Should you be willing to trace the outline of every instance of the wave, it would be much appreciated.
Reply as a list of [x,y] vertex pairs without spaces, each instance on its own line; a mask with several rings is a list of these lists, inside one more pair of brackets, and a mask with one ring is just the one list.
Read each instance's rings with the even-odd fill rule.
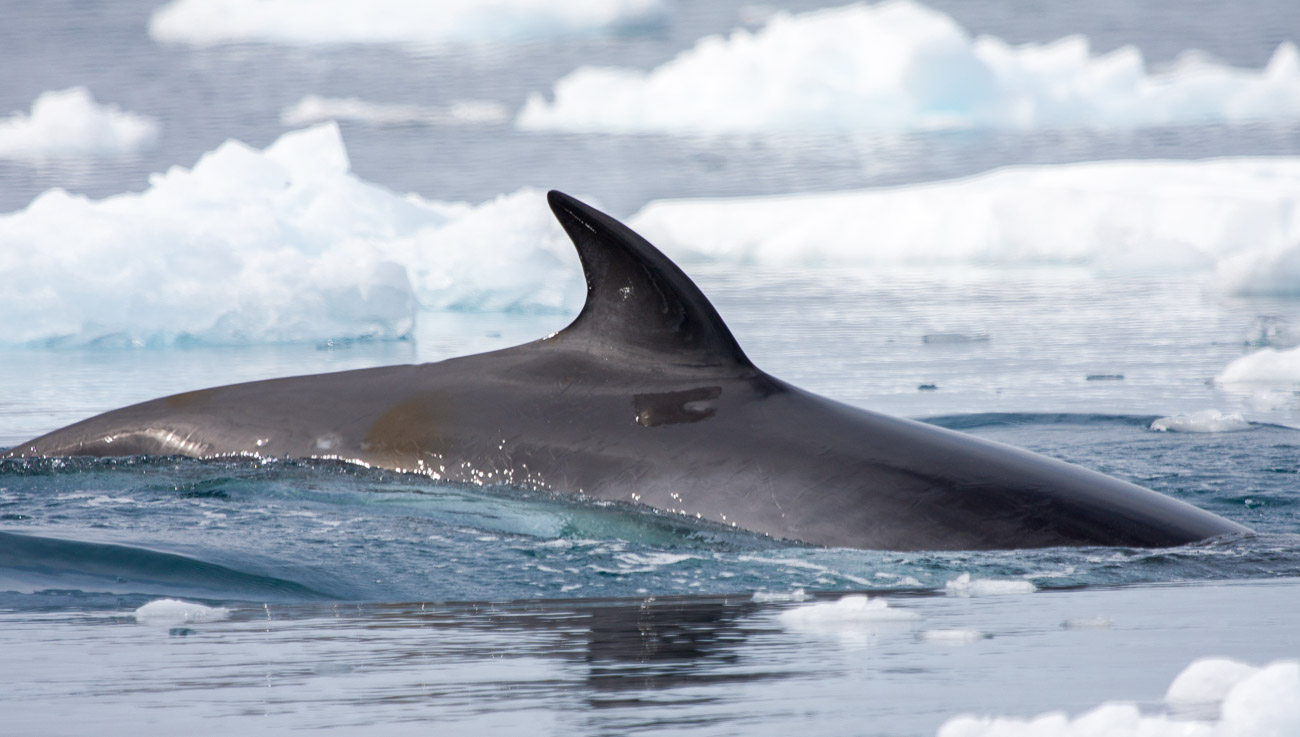
[[995,427],[1007,427],[1064,425],[1097,426],[1117,425],[1137,427],[1148,427],[1160,416],[1156,415],[1123,415],[1088,413],[1037,413],[992,412],[982,413],[935,416],[920,418],[921,422],[955,430],[966,430]]
[[293,581],[244,572],[208,561],[136,546],[73,540],[0,531],[0,591],[32,595],[47,590],[74,590],[82,592],[125,594],[180,594],[199,597],[255,601],[297,601],[326,599],[332,596]]
[[799,14],[776,13],[760,31],[735,30],[728,36],[711,36],[649,73],[629,68],[582,67],[555,83],[553,102],[532,94],[516,120],[521,128],[627,132],[730,133],[998,128],[1023,130],[1078,127],[1117,128],[1300,119],[1300,54],[1292,43],[1281,43],[1265,69],[1251,70],[1230,67],[1195,51],[1186,53],[1166,71],[1150,72],[1139,49],[1129,46],[1101,55],[1092,52],[1087,38],[1075,34],[1051,43],[1014,46],[990,35],[973,38],[948,15],[910,0],[894,0],[874,5],[857,4]]

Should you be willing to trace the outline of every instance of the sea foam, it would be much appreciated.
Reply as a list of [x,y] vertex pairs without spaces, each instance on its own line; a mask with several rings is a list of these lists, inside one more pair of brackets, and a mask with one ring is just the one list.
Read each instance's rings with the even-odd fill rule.
[[659,131],[706,134],[771,131],[836,131],[986,128],[1029,129],[1071,127],[1127,128],[1140,126],[1300,119],[1300,54],[1291,42],[1280,44],[1265,69],[1250,70],[1231,67],[1191,51],[1165,71],[1151,72],[1138,49],[1129,46],[1104,54],[1094,54],[1086,37],[1074,35],[1046,44],[1011,45],[989,35],[973,38],[948,15],[910,0],[893,0],[875,5],[857,4],[799,14],[776,12],[759,31],[735,30],[728,36],[710,36],[650,72],[627,68],[581,67],[555,83],[552,101],[534,93],[518,117],[520,127],[598,131]]
[[100,104],[85,87],[74,87],[69,89],[45,92],[36,99],[29,114],[18,112],[0,120],[0,158],[31,162],[55,159],[78,159],[123,157],[139,153],[155,144],[160,130],[157,122],[152,118],[121,110],[117,106]]
[[474,206],[398,195],[354,177],[336,125],[326,124],[287,134],[261,152],[233,140],[204,155],[191,170],[178,167],[151,177],[148,190],[94,201],[56,189],[44,193],[23,210],[0,216],[0,313],[0,344],[75,344],[134,345],[184,342],[245,343],[349,338],[394,339],[410,334],[419,300],[432,309],[574,309],[581,304],[581,270],[539,192],[525,191]]
[[965,715],[948,720],[938,731],[938,737],[1187,737],[1291,737],[1300,733],[1300,661],[1283,661],[1261,668],[1252,668],[1233,661],[1217,659],[1192,663],[1172,684],[1166,703],[1175,708],[1184,705],[1183,694],[1191,694],[1194,701],[1222,701],[1218,716],[1205,719],[1188,719],[1184,715],[1144,714],[1134,703],[1110,702],[1075,717],[1060,712],[1050,713],[1033,718],[973,716]]
[[1238,412],[1225,413],[1212,409],[1160,418],[1152,422],[1150,430],[1164,432],[1213,433],[1240,431],[1250,429],[1250,423]]
[[289,44],[386,43],[425,44],[514,41],[543,38],[568,38],[662,26],[668,15],[662,0],[569,0],[560,3],[547,0],[441,0],[437,2],[410,2],[406,0],[370,0],[364,3],[347,0],[173,0],[155,11],[149,22],[149,34],[155,41],[203,46],[232,42],[253,41]]

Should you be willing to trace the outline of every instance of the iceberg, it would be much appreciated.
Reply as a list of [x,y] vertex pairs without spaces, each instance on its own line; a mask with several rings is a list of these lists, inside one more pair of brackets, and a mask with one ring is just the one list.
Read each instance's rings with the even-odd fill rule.
[[354,177],[337,126],[331,123],[288,133],[262,151],[233,140],[204,155],[192,169],[177,167],[151,177],[148,190],[95,201],[57,189],[47,191],[22,210],[0,216],[0,315],[0,345],[165,345],[188,342],[223,343],[303,342],[336,339],[400,339],[411,332],[419,302],[432,309],[576,309],[582,298],[580,269],[539,193],[526,190],[479,205],[428,201],[414,195],[400,196]]
[[1012,45],[993,36],[972,37],[949,16],[911,0],[892,0],[875,5],[857,4],[797,14],[778,12],[756,31],[737,29],[728,36],[710,36],[653,70],[583,66],[556,82],[551,100],[533,93],[516,120],[522,129],[693,134],[721,134],[777,132],[892,131],[991,128],[1023,130],[1079,127],[1109,129],[1170,125],[1300,120],[1300,54],[1292,42],[1281,43],[1264,69],[1241,69],[1218,63],[1203,53],[1188,51],[1166,70],[1152,71],[1134,46],[1094,55],[1087,38],[1076,34],[1045,44]]
[[362,3],[349,0],[173,0],[152,13],[148,33],[157,42],[205,46],[236,42],[262,42],[299,45],[355,43],[377,43],[427,45],[521,41],[542,38],[567,38],[629,32],[663,25],[668,14],[662,0],[569,0],[563,3],[546,0],[441,0],[437,3],[402,0],[372,0]]
[[56,159],[88,159],[132,156],[155,145],[159,133],[159,124],[152,118],[120,110],[117,106],[99,104],[85,87],[74,87],[69,89],[45,92],[34,101],[30,114],[19,112],[0,120],[0,158],[28,162],[38,162]]

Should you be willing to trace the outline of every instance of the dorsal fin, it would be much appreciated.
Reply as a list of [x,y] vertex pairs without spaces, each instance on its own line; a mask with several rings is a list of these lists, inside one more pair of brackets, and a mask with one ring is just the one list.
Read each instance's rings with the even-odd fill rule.
[[587,299],[579,316],[559,335],[591,343],[594,350],[660,355],[675,364],[684,365],[753,368],[733,336],[705,295],[677,266],[650,243],[617,220],[561,192],[550,191],[547,198],[553,212],[574,243],[586,277]]

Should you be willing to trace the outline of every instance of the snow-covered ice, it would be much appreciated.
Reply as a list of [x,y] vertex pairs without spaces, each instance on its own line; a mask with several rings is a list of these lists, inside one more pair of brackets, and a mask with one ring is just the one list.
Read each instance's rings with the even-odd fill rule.
[[203,46],[246,41],[297,44],[379,43],[426,44],[492,42],[584,36],[662,26],[668,13],[662,0],[569,0],[563,3],[546,0],[441,0],[437,2],[410,2],[406,0],[370,0],[364,3],[347,0],[173,0],[155,11],[149,22],[149,34],[155,41]]
[[1239,294],[1300,294],[1300,156],[1173,161],[1113,161],[1003,168],[972,177],[910,185],[810,194],[654,201],[637,213],[629,223],[668,254],[679,258],[792,266],[850,264],[869,266],[1080,266],[1111,274],[1210,274],[1216,289]]
[[1121,128],[1178,124],[1226,123],[1300,119],[1300,54],[1291,42],[1281,43],[1264,69],[1239,69],[1190,50],[1167,69],[1150,70],[1138,48],[1129,46],[1094,55],[1087,38],[1076,34],[1050,43],[1015,46],[991,36],[972,37],[946,14],[911,0],[891,0],[874,5],[856,4],[798,14],[778,11],[757,31],[737,29],[728,36],[709,36],[654,70],[583,66],[555,83],[552,100],[532,94],[517,119],[522,128],[603,131],[658,131],[713,134],[733,132],[982,128],[1031,129],[1073,127]]
[[1226,366],[1214,379],[1215,384],[1225,385],[1242,384],[1285,386],[1300,384],[1300,347],[1283,350],[1267,347],[1238,358]]
[[354,177],[336,125],[326,124],[287,134],[261,152],[234,140],[203,156],[191,170],[178,167],[151,177],[148,190],[94,201],[56,189],[44,193],[23,210],[0,217],[0,314],[5,314],[0,344],[60,343],[163,344],[189,340],[223,343],[310,341],[334,338],[398,339],[412,331],[417,296],[427,307],[489,310],[574,308],[581,303],[581,274],[577,261],[539,192],[524,191],[475,206],[398,195]]
[[226,619],[230,613],[229,609],[222,607],[210,607],[205,605],[173,599],[159,599],[143,605],[134,611],[134,618],[142,624],[165,625],[211,622]]
[[34,101],[30,113],[17,112],[6,118],[0,118],[0,159],[36,162],[54,159],[78,159],[124,157],[139,153],[155,144],[160,130],[158,123],[150,117],[122,110],[115,105],[98,103],[85,87],[74,87],[69,89],[44,92]]
[[1184,670],[1170,687],[1170,707],[1179,706],[1184,695],[1193,695],[1198,700],[1222,701],[1220,715],[1206,719],[1189,719],[1184,716],[1163,713],[1145,714],[1134,703],[1108,702],[1073,718],[1060,711],[1031,718],[976,716],[965,715],[949,719],[938,731],[938,737],[1122,737],[1292,737],[1300,733],[1300,661],[1282,661],[1260,668],[1252,668],[1233,661],[1217,659],[1197,661]]
[[1213,409],[1209,409],[1190,413],[1159,418],[1150,425],[1151,430],[1162,432],[1178,432],[1207,433],[1230,432],[1250,429],[1250,423],[1246,421],[1240,412],[1230,412],[1226,413]]

